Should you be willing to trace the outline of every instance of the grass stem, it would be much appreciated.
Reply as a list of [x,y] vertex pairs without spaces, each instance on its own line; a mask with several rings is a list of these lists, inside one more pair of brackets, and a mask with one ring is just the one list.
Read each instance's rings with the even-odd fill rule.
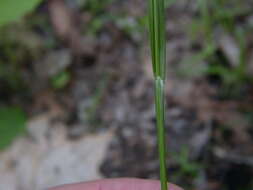
[[165,81],[163,80],[159,77],[158,76],[155,80],[155,93],[156,115],[157,123],[158,143],[159,154],[160,170],[160,176],[161,186],[161,190],[167,190],[167,176],[166,157],[166,147],[165,128],[165,102],[164,83]]
[[167,178],[166,155],[166,150],[165,127],[165,94],[164,92],[166,76],[166,49],[165,26],[165,0],[149,0],[149,17],[150,41],[152,60],[153,69],[155,81],[155,98],[157,126],[158,142],[159,156],[160,168],[160,172],[161,190],[167,190]]

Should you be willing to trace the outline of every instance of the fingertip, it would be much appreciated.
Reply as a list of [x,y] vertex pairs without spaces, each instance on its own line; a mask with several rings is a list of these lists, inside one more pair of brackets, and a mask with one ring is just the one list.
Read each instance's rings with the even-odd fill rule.
[[[110,184],[109,186],[113,183],[111,182],[121,184],[122,186],[124,186],[119,189],[126,190],[132,189],[135,190],[161,190],[160,185],[160,181],[158,180],[139,179],[137,179],[139,178],[120,178],[116,179],[112,179],[114,180],[108,179],[104,180],[104,182],[106,182]],[[168,190],[183,190],[182,188],[174,184],[170,183],[168,183]],[[109,188],[107,189],[109,190]]]
[[174,184],[169,183],[168,185],[168,189],[171,190],[184,190],[182,188]]
[[[107,179],[82,183],[70,185],[63,186],[51,189],[49,190],[102,190],[100,189],[107,190],[160,190],[160,182],[157,180],[151,180],[132,178],[119,178],[117,179]],[[168,184],[168,190],[183,190],[183,189],[176,185],[169,183]]]

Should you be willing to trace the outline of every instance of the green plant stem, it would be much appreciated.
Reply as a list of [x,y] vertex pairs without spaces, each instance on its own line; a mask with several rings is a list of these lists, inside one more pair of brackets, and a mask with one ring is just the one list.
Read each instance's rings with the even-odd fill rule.
[[158,141],[159,154],[160,170],[161,190],[167,190],[167,176],[166,157],[166,147],[165,128],[165,102],[164,83],[165,81],[163,80],[159,77],[158,76],[155,80],[155,102],[157,121]]
[[150,43],[151,49],[153,70],[155,79],[155,97],[157,126],[158,142],[159,156],[160,168],[160,172],[161,190],[167,190],[167,178],[166,155],[166,151],[165,128],[165,96],[164,91],[166,75],[166,49],[165,26],[165,4],[164,0],[149,0],[149,15]]

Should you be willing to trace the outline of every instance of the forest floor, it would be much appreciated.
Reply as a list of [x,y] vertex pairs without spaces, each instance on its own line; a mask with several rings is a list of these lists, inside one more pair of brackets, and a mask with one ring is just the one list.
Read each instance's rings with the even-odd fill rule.
[[[29,116],[27,135],[17,139],[12,145],[0,154],[0,189],[21,190],[40,190],[46,186],[104,177],[125,177],[158,178],[159,163],[156,142],[153,79],[147,32],[146,5],[140,0],[116,1],[104,3],[97,1],[96,6],[87,5],[83,6],[82,1],[70,1],[53,0],[42,4],[37,11],[21,24],[11,25],[1,31],[0,43],[0,62],[14,62],[6,67],[11,73],[18,73],[14,76],[5,75],[0,78],[0,105],[17,105],[24,109]],[[167,8],[167,79],[166,90],[167,108],[166,119],[169,181],[180,185],[188,190],[247,190],[253,188],[253,83],[250,76],[253,72],[253,36],[249,35],[253,25],[253,10],[248,11],[248,7],[253,7],[252,3],[240,4],[242,11],[229,20],[221,20],[227,23],[233,22],[232,29],[240,32],[230,32],[218,25],[211,24],[213,28],[206,32],[200,16],[199,10],[194,1],[178,1]],[[212,33],[212,40],[206,41],[208,33]],[[26,169],[29,164],[34,162],[34,168]],[[23,170],[27,170],[27,175],[22,175]]]

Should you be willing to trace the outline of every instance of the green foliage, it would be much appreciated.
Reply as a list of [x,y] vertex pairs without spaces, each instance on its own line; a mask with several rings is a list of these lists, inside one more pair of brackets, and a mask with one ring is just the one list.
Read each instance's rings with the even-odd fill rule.
[[[225,1],[227,0],[215,0],[211,1],[205,0],[199,0],[198,4],[200,16],[197,17],[193,22],[191,28],[191,37],[195,40],[204,40],[201,44],[203,48],[199,52],[181,63],[180,73],[189,76],[214,76],[220,80],[221,87],[218,94],[227,98],[229,96],[233,98],[240,94],[242,89],[249,83],[253,82],[253,78],[247,74],[247,57],[246,40],[251,30],[249,25],[238,25],[237,21],[238,17],[242,17],[248,15],[252,9],[244,2],[237,0]],[[220,35],[229,36],[235,41],[239,47],[240,55],[238,60],[234,60],[238,63],[232,65],[221,48],[216,36],[214,36],[218,31]],[[203,65],[203,61],[208,64]]]
[[176,0],[165,0],[165,8],[167,8],[171,6],[172,5],[178,1]]
[[214,32],[216,28],[216,27],[220,27],[224,28],[227,32],[232,32],[232,34],[235,29],[236,25],[236,18],[239,16],[244,16],[250,14],[251,10],[252,10],[247,4],[242,2],[243,1],[235,0],[228,1],[218,0],[209,1],[207,0],[198,0],[198,4],[200,15],[195,21],[194,25],[197,24],[198,26],[196,29],[200,31],[205,36],[207,41],[212,40]]
[[71,77],[69,72],[63,71],[65,72],[61,72],[52,78],[51,81],[52,86],[56,89],[61,89],[65,87],[69,82]]
[[171,177],[171,180],[175,182],[180,181],[184,181],[184,185],[183,183],[182,186],[184,189],[190,190],[194,189],[194,185],[192,185],[199,182],[197,181],[202,181],[203,179],[201,173],[202,170],[203,172],[204,165],[201,164],[194,160],[190,158],[190,151],[188,147],[187,146],[183,146],[179,152],[171,152],[170,154],[174,162],[175,168],[176,169]]
[[117,27],[121,28],[120,29],[131,37],[138,36],[142,34],[142,33],[146,31],[148,24],[148,22],[147,17],[140,17],[136,18],[130,17],[126,15],[122,15],[122,16],[115,18],[114,19],[115,24],[116,22]]
[[153,69],[155,80],[155,101],[157,125],[158,137],[159,158],[160,166],[160,170],[161,190],[167,190],[167,178],[166,155],[166,151],[165,128],[165,93],[164,93],[166,74],[166,47],[165,24],[165,0],[149,0],[149,31],[151,51]]
[[185,147],[183,147],[182,151],[177,154],[172,154],[174,159],[178,165],[179,167],[179,173],[178,171],[177,175],[182,176],[187,176],[196,177],[201,167],[201,165],[197,163],[190,160],[189,155],[189,149]]
[[253,82],[253,77],[248,75],[247,70],[247,55],[246,44],[247,30],[235,29],[234,33],[234,37],[239,45],[239,56],[237,62],[237,64],[233,66],[230,66],[230,63],[224,64],[225,63],[227,58],[225,57],[223,58],[214,53],[211,56],[207,57],[208,63],[209,61],[209,66],[206,73],[217,76],[221,78],[223,88],[220,91],[221,98],[222,97],[228,98],[230,97],[234,98],[239,97],[241,93],[241,89],[246,85],[252,82]]
[[[124,32],[128,35],[134,39],[138,38],[142,33],[146,31],[146,26],[148,26],[148,17],[146,16],[139,17],[135,18],[134,17],[130,17],[128,13],[122,12],[114,14],[112,12],[108,11],[107,10],[108,5],[112,4],[115,0],[88,0],[82,2],[82,9],[87,12],[90,13],[91,17],[92,17],[88,23],[88,26],[85,27],[86,32],[90,35],[96,36],[97,34],[104,26],[107,22],[113,23],[123,32]],[[167,3],[170,4],[172,0],[167,0]]]
[[6,91],[10,90],[14,93],[17,93],[17,91],[22,92],[26,86],[23,75],[25,66],[28,60],[37,58],[40,53],[41,48],[42,49],[41,41],[39,37],[35,34],[31,32],[22,25],[19,24],[14,26],[2,27],[0,31],[0,50],[1,54],[0,59],[0,79],[2,86],[4,86]]
[[99,80],[98,86],[95,91],[93,96],[92,97],[90,104],[86,109],[85,112],[86,119],[90,125],[95,126],[95,129],[93,126],[92,130],[96,129],[96,125],[97,127],[99,123],[99,121],[97,117],[97,112],[102,102],[102,100],[104,96],[105,91],[108,85],[108,83],[111,78],[111,74],[107,73],[106,72],[100,81]]
[[114,0],[87,0],[84,5],[84,9],[87,10],[89,10],[93,15],[97,15],[103,13],[103,12],[108,5],[114,1]]
[[0,150],[4,149],[6,147],[19,135],[25,132],[26,116],[24,112],[20,109],[15,107],[1,107],[0,110]]
[[18,0],[1,0],[0,3],[0,27],[10,22],[15,21],[17,20],[23,16],[28,12],[32,11],[42,0],[26,0],[22,1]]
[[86,25],[85,29],[88,31],[85,31],[91,35],[95,35],[99,32],[106,22],[110,21],[114,18],[111,14],[111,13],[106,11],[107,6],[113,2],[115,0],[102,0],[104,1],[98,0],[87,0],[82,3],[82,10],[89,12],[92,17],[89,22],[87,27]]
[[199,52],[195,54],[192,56],[188,56],[183,59],[179,66],[179,69],[177,74],[181,76],[182,77],[200,77],[208,73],[208,68],[207,66],[203,64],[203,60],[205,60],[214,54],[217,49],[217,47],[213,44],[211,43],[209,44]]
[[11,64],[7,64],[1,63],[1,59],[0,62],[0,79],[2,83],[2,85],[5,85],[9,90],[13,91],[17,91],[23,88],[23,81],[21,79],[20,73],[18,67],[17,69],[17,65]]

